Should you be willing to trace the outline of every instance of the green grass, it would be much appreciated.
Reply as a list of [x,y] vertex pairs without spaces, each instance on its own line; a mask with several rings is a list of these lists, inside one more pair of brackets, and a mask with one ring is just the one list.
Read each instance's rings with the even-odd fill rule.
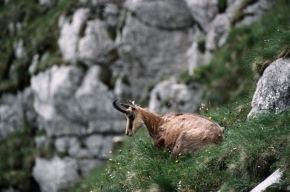
[[0,141],[0,189],[7,189],[12,186],[17,189],[21,191],[32,191],[38,186],[34,184],[34,180],[32,178],[32,169],[34,164],[34,160],[37,156],[37,152],[35,148],[34,138],[33,138],[35,134],[36,128],[29,125],[24,125],[16,132],[11,135],[5,139]]
[[246,116],[249,110],[248,105],[241,102],[232,105],[231,107],[212,110],[204,115],[210,117],[221,125],[225,127],[225,141],[220,145],[207,148],[200,151],[196,154],[187,156],[171,157],[169,151],[157,151],[153,146],[147,132],[139,133],[135,137],[127,139],[125,145],[121,151],[113,151],[113,157],[107,161],[106,165],[103,168],[94,170],[83,182],[79,183],[75,191],[144,191],[156,189],[160,191],[216,191],[220,189],[223,191],[248,191],[268,176],[279,167],[285,170],[283,183],[290,184],[290,162],[288,161],[290,154],[288,148],[290,144],[290,127],[289,123],[290,113],[284,113],[278,116],[273,114],[266,114],[246,121]]

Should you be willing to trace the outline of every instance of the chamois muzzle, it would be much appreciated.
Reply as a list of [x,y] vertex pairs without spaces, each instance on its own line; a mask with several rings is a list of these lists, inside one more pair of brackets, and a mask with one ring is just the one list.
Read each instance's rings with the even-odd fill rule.
[[118,99],[115,99],[112,104],[115,109],[121,112],[126,114],[128,112],[125,110],[120,108],[116,103]]

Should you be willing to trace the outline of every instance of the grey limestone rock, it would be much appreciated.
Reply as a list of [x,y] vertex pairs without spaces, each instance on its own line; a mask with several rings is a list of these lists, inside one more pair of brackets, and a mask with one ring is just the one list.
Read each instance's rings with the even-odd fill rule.
[[65,67],[57,67],[55,66],[50,69],[31,78],[31,87],[34,93],[35,98],[34,101],[34,108],[39,116],[39,127],[43,127],[46,131],[49,136],[55,135],[74,134],[81,134],[83,130],[81,114],[78,103],[74,101],[73,95],[82,79],[83,75],[83,71],[79,68],[73,66]]
[[209,30],[207,34],[206,45],[205,45],[207,50],[212,51],[213,51],[220,47],[225,43],[230,30],[230,18],[226,15],[228,14],[220,14],[218,15],[217,15],[211,24],[209,28]]
[[120,114],[117,113],[112,107],[112,101],[115,99],[113,91],[110,91],[106,85],[99,80],[99,77],[101,73],[101,69],[97,66],[94,66],[89,69],[84,77],[82,82],[75,93],[75,98],[77,102],[78,102],[80,106],[80,110],[83,112],[83,116],[86,117],[86,121],[104,120],[109,119],[116,119],[120,118]]
[[99,156],[101,155],[100,151],[102,147],[104,144],[103,140],[103,136],[101,135],[91,135],[84,139],[84,143],[88,149],[90,153],[94,156]]
[[38,136],[34,138],[36,146],[37,149],[41,149],[46,147],[51,143],[51,139],[48,137],[44,135],[42,136]]
[[119,8],[117,4],[112,3],[108,3],[105,5],[104,16],[103,14],[105,22],[107,26],[113,27],[117,27],[119,22],[120,9]]
[[107,62],[107,58],[106,57],[109,53],[114,47],[114,43],[110,38],[106,29],[106,24],[98,19],[94,19],[96,20],[87,21],[86,27],[85,34],[82,38],[80,38],[78,45],[78,60],[79,60],[86,64],[90,66],[94,64],[101,63],[103,64]]
[[78,163],[75,159],[68,157],[61,159],[59,157],[55,157],[51,159],[36,158],[36,163],[33,169],[33,176],[35,179],[39,184],[42,192],[57,192],[61,190],[66,190],[73,186],[80,178],[78,174]]
[[31,126],[35,125],[35,120],[36,122],[37,115],[33,107],[33,96],[32,92],[30,88],[25,88],[22,92],[18,91],[17,95],[9,94],[3,94],[1,99],[0,108],[0,140],[4,138],[5,138],[19,129],[24,123],[24,122],[28,122],[31,123]]
[[189,28],[182,30],[161,30],[144,24],[130,13],[127,13],[126,22],[130,24],[124,26],[122,32],[117,35],[118,52],[123,63],[125,63],[123,71],[125,72],[128,78],[129,82],[135,82],[130,84],[131,89],[132,99],[135,99],[145,94],[145,83],[154,82],[158,77],[165,76],[174,76],[187,69],[186,60],[186,52],[192,43],[193,39],[192,37],[193,29]]
[[[99,80],[100,71],[100,67],[96,66],[90,67],[86,73],[80,68],[69,66],[56,67],[56,66],[44,72],[32,77],[31,82],[31,86],[35,96],[34,103],[34,107],[39,115],[39,127],[44,128],[49,136],[64,136],[67,134],[81,135],[83,134],[97,132],[101,133],[106,132],[102,126],[106,127],[108,132],[119,132],[113,120],[117,120],[121,118],[121,114],[114,110],[111,103],[114,99],[114,92],[107,89],[109,88]],[[93,126],[93,130],[88,131],[86,128],[90,127],[91,122],[97,122],[100,121],[100,123],[95,123],[100,127]]]
[[2,104],[0,107],[0,139],[1,141],[4,137],[5,138],[14,132],[19,129],[20,123],[18,120],[18,118],[15,109],[11,108],[11,106],[6,104]]
[[274,184],[282,182],[281,181],[281,179],[283,174],[283,170],[279,169],[278,169],[274,172],[261,183],[255,187],[255,188],[250,191],[251,192],[257,192],[266,191],[267,187],[268,187]]
[[[67,61],[74,63],[77,61],[77,44],[79,40],[80,36],[81,29],[85,23],[89,15],[89,9],[87,8],[81,8],[76,11],[72,17],[73,18],[64,18],[66,17],[62,16],[59,18],[60,36],[58,40],[58,44],[64,60]],[[72,20],[71,22],[69,21]]]
[[124,127],[121,126],[124,125],[125,127],[126,120],[123,116],[123,119],[121,116],[121,119],[116,119],[113,121],[109,118],[105,118],[101,120],[90,121],[89,124],[88,128],[87,133],[105,133],[103,134],[110,133],[123,133],[124,131]]
[[290,58],[280,58],[270,64],[265,70],[262,76],[259,80],[252,100],[252,109],[248,115],[249,118],[256,114],[267,112],[281,113],[282,112],[290,109]]
[[23,57],[27,54],[26,53],[24,46],[24,42],[23,39],[21,39],[19,40],[13,44],[14,53],[17,59],[18,57],[18,59]]
[[202,28],[203,31],[207,32],[209,28],[209,26],[212,21],[218,13],[218,1],[216,0],[185,0],[190,10],[193,17],[198,23]]
[[150,94],[149,109],[151,111],[159,112],[163,114],[170,112],[188,112],[192,113],[197,111],[197,110],[200,105],[201,89],[199,85],[195,85],[191,87],[187,86],[186,84],[178,83],[175,79],[163,81],[156,85]]
[[259,20],[264,13],[266,11],[270,9],[275,1],[276,0],[260,0],[255,3],[246,7],[243,11],[243,14],[247,15],[241,20],[242,21],[237,22],[236,26],[238,26],[247,25]]
[[192,26],[194,22],[189,10],[184,1],[169,0],[165,1],[153,0],[126,0],[125,6],[139,21],[146,25],[148,25],[156,28],[171,29],[187,28]]

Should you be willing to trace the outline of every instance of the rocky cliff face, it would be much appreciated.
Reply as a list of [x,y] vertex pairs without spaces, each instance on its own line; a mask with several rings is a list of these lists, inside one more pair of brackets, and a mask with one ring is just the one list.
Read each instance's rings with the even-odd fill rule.
[[[174,110],[186,112],[195,112],[198,108],[202,91],[201,85],[195,83],[185,84],[176,80],[182,72],[188,70],[190,75],[196,67],[206,64],[211,58],[214,51],[225,43],[231,26],[247,24],[257,20],[274,2],[270,0],[258,0],[249,5],[245,6],[242,0],[236,1],[228,0],[223,9],[217,0],[187,0],[181,1],[171,0],[167,1],[155,0],[128,0],[124,1],[104,0],[100,1],[92,0],[80,0],[71,6],[66,13],[57,17],[57,49],[61,56],[62,60],[54,60],[55,66],[39,70],[40,66],[52,53],[49,49],[33,52],[26,50],[28,43],[21,39],[14,44],[14,60],[23,58],[30,54],[29,66],[25,70],[30,73],[30,82],[24,91],[20,91],[17,95],[3,94],[0,109],[0,139],[17,130],[24,121],[30,121],[46,134],[35,136],[36,147],[40,150],[52,144],[54,152],[51,157],[37,157],[33,172],[33,176],[40,186],[42,191],[58,191],[71,186],[94,167],[100,165],[110,154],[114,138],[123,133],[125,125],[124,118],[112,108],[111,103],[116,98],[127,98],[135,100],[149,99],[149,110],[165,113]],[[39,1],[40,5],[47,9],[53,9],[62,2],[52,1]],[[247,13],[245,17],[237,19],[235,15],[237,11]],[[19,21],[16,26],[25,28],[26,24]],[[257,100],[253,105],[261,106]],[[9,70],[13,72],[13,63]],[[65,157],[59,158],[60,153]]]

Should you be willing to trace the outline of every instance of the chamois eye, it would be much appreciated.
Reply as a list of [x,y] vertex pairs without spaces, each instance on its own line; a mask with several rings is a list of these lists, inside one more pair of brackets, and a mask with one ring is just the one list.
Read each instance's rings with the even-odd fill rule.
[[129,119],[133,120],[134,118],[134,114],[130,113],[129,112],[128,117]]

